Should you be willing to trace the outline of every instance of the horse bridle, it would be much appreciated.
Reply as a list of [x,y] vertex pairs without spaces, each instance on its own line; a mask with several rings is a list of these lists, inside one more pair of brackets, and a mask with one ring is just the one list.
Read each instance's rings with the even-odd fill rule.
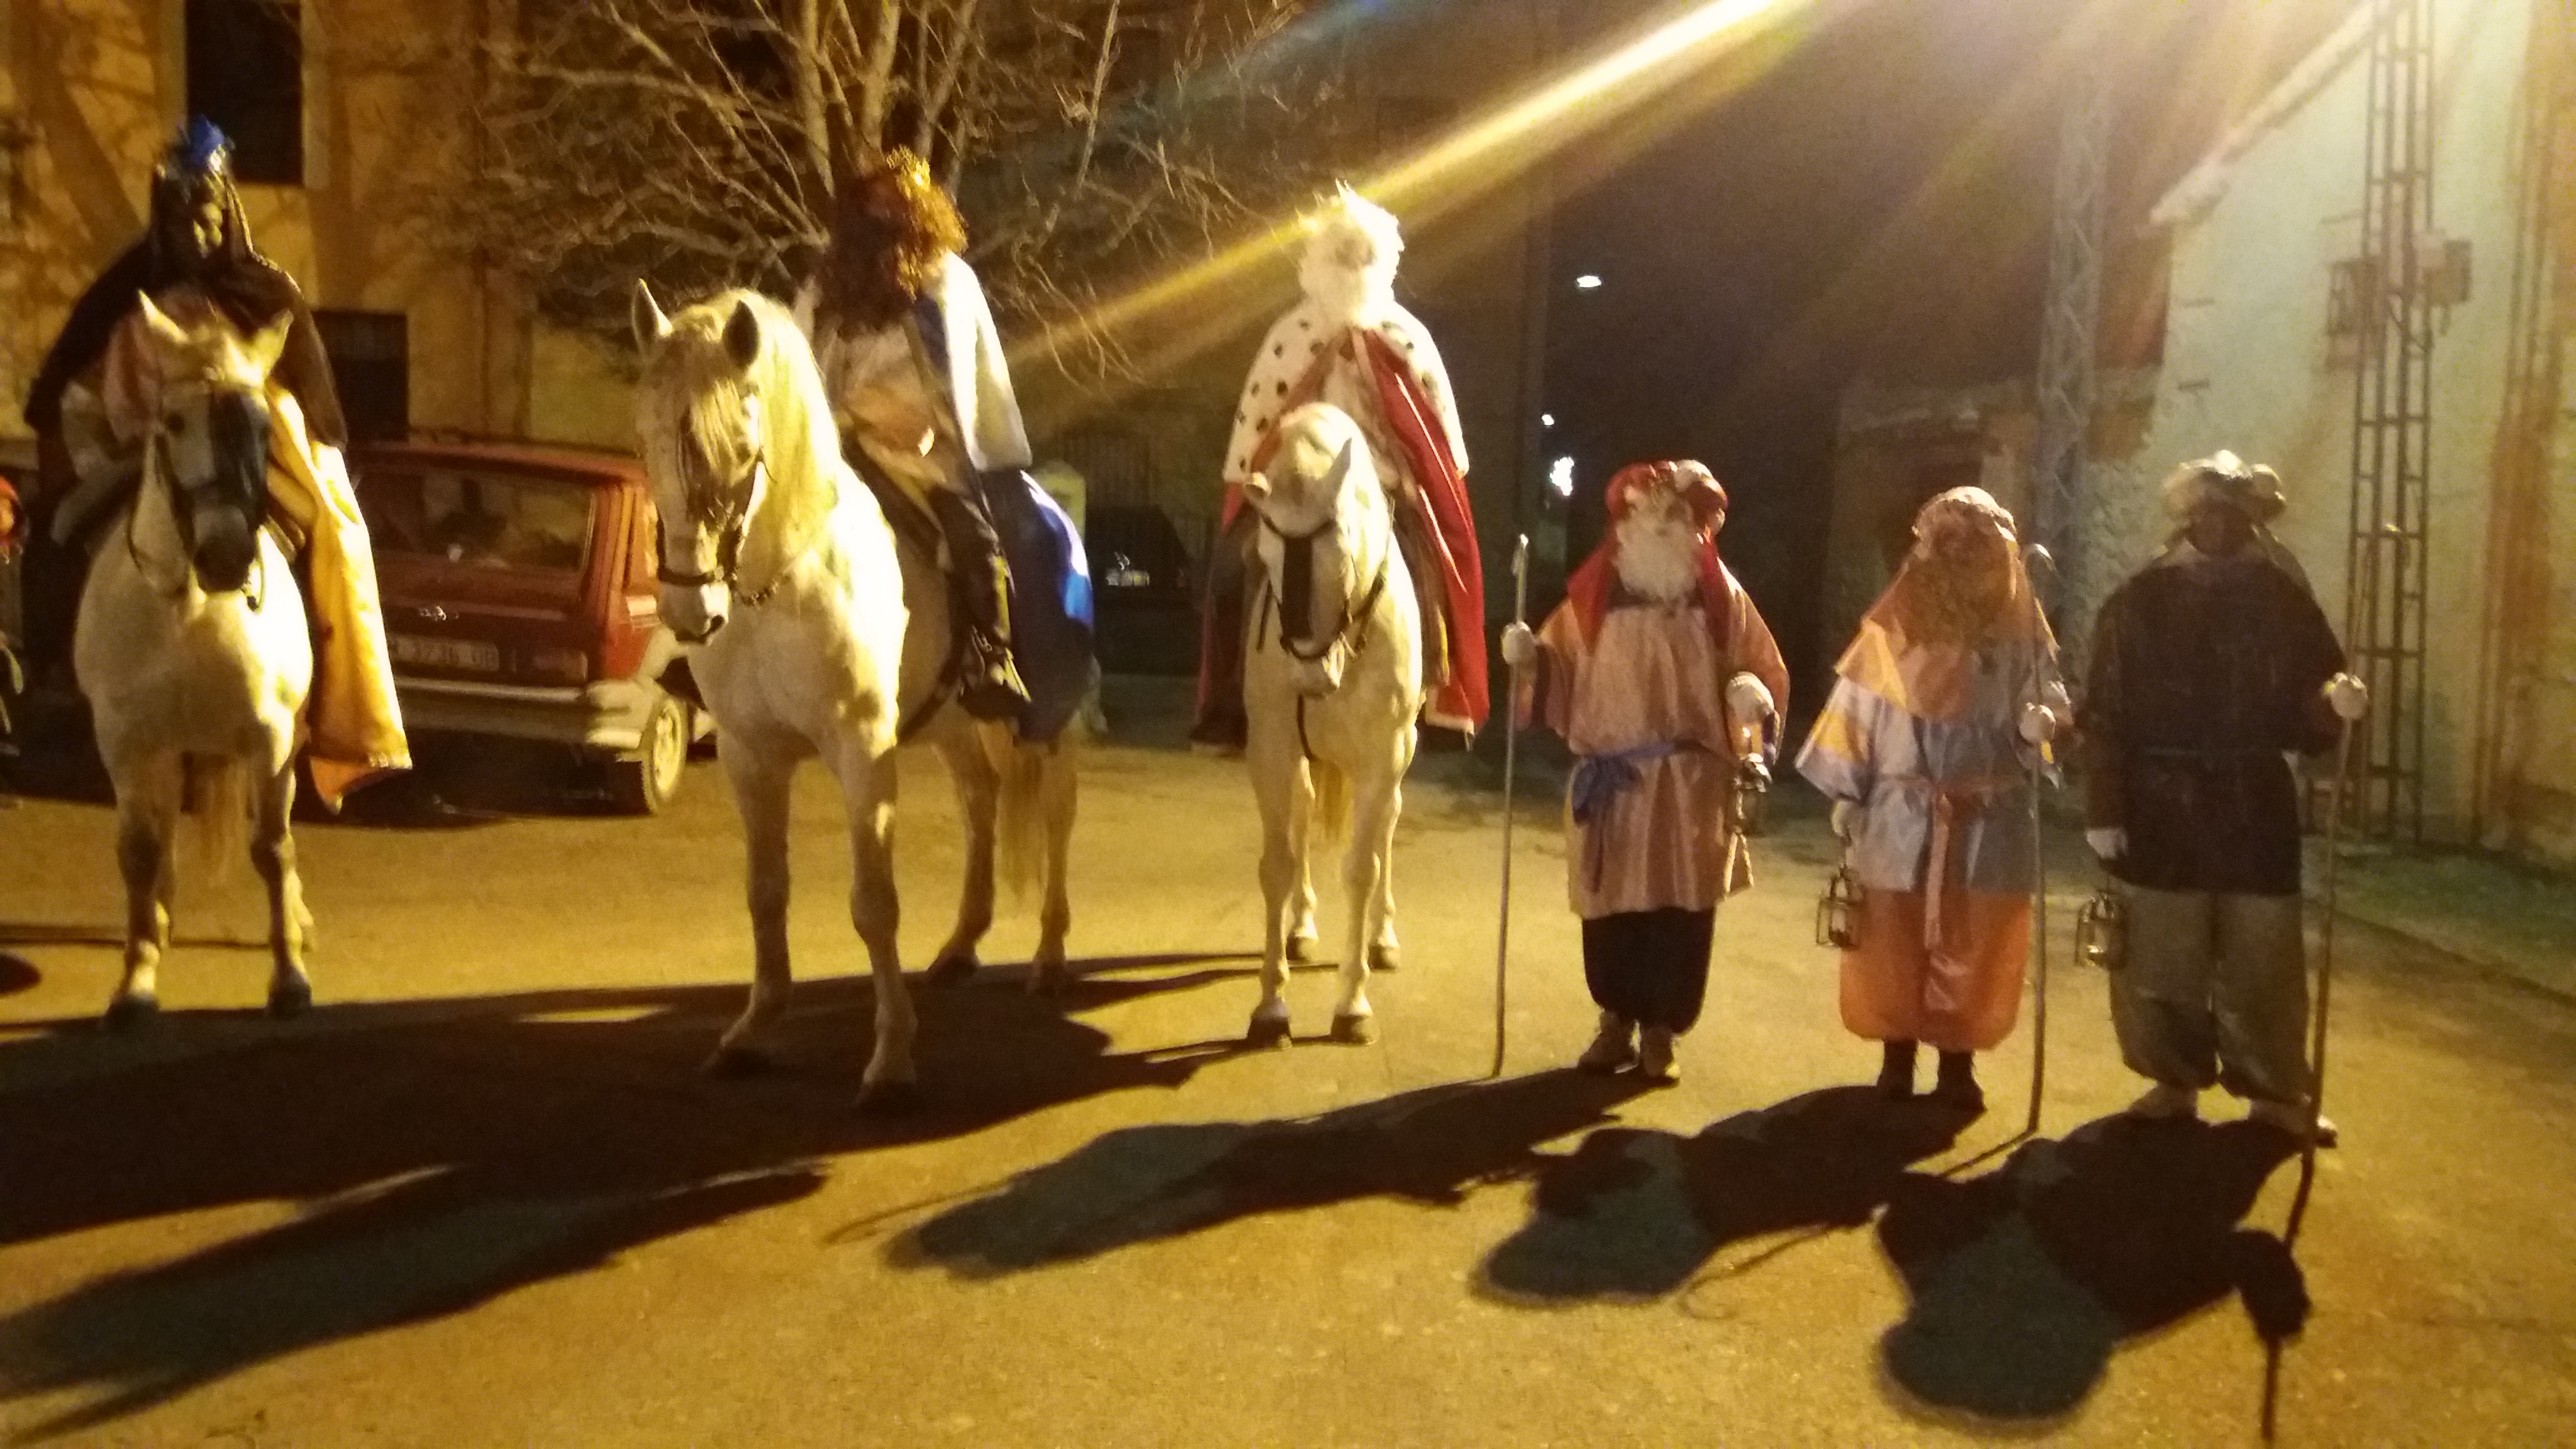
[[661,584],[685,588],[724,587],[741,607],[757,607],[774,594],[784,577],[784,569],[764,587],[746,596],[739,587],[739,556],[754,509],[751,501],[759,490],[760,476],[766,468],[765,444],[757,449],[727,491],[725,512],[719,528],[714,569],[704,572],[676,569],[669,565],[662,519],[655,517],[656,578]]
[[[194,495],[221,487],[220,479],[214,478],[192,485],[180,481],[157,429],[145,452],[149,467],[168,498],[172,518],[183,548],[193,554]],[[125,512],[123,534],[126,550],[137,575],[154,594],[168,601],[184,597],[196,575],[193,558],[182,558],[177,583],[165,586],[152,579],[153,565],[145,559],[135,532],[135,519],[140,510],[140,500]],[[264,516],[245,519],[253,537],[253,570],[236,589],[219,592],[241,592],[248,610],[259,613],[265,601],[266,554],[257,547],[259,535],[268,527]]]
[[[1327,658],[1335,648],[1347,645],[1355,654],[1365,643],[1367,628],[1388,581],[1391,551],[1356,602],[1345,592],[1341,616],[1332,632],[1322,637],[1310,651],[1299,648],[1298,636],[1291,633],[1289,604],[1297,603],[1298,626],[1311,623],[1312,598],[1297,599],[1283,591],[1278,580],[1265,580],[1263,614],[1277,611],[1281,651],[1304,663],[1317,663]],[[1311,587],[1313,543],[1336,526],[1332,518],[1301,534],[1289,534],[1256,507],[1255,513],[1262,527],[1282,542],[1281,579],[1299,581],[1299,587]]]

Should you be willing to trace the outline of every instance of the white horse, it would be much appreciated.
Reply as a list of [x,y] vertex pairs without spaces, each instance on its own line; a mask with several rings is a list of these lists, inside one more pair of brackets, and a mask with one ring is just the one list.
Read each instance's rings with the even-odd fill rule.
[[1326,835],[1348,829],[1343,877],[1350,920],[1332,1032],[1337,1040],[1366,1043],[1375,1035],[1365,988],[1371,970],[1392,968],[1398,952],[1393,919],[1392,846],[1422,698],[1421,628],[1416,597],[1395,537],[1389,503],[1357,424],[1337,407],[1311,403],[1283,418],[1270,468],[1243,483],[1244,500],[1258,514],[1262,596],[1249,616],[1244,685],[1248,732],[1246,756],[1262,818],[1264,841],[1260,870],[1267,911],[1261,997],[1247,1035],[1255,1044],[1284,1044],[1290,1015],[1282,994],[1290,958],[1303,956],[1315,935],[1307,851],[1319,816]]
[[1007,726],[974,722],[954,704],[952,609],[936,562],[899,549],[884,512],[846,463],[811,349],[786,309],[751,291],[729,292],[667,317],[639,281],[632,318],[644,365],[637,394],[639,434],[661,524],[662,618],[692,648],[691,667],[713,719],[746,837],[756,973],[745,1012],[725,1033],[709,1068],[735,1072],[763,1064],[762,1037],[784,1008],[792,982],[787,942],[789,793],[796,765],[817,755],[839,782],[853,837],[852,918],[876,981],[876,1041],[863,1078],[862,1103],[895,1106],[912,1093],[916,1021],[897,955],[898,906],[891,860],[896,745],[917,736],[937,746],[956,783],[968,834],[966,880],[956,925],[930,971],[934,979],[959,979],[975,970],[977,944],[992,922],[996,837],[1015,873],[1042,852],[1046,882],[1031,986],[1054,986],[1066,973],[1066,859],[1076,800],[1070,745],[1019,742]]
[[246,816],[255,816],[250,855],[268,893],[273,968],[267,1009],[288,1018],[310,1007],[311,989],[302,958],[309,929],[289,826],[299,722],[314,668],[305,610],[286,553],[263,522],[271,415],[264,386],[288,339],[289,316],[244,337],[212,308],[184,327],[142,297],[149,377],[141,400],[154,420],[144,446],[140,491],[96,546],[77,615],[73,661],[118,806],[117,857],[129,900],[124,975],[106,1017],[111,1027],[139,1024],[157,1011],[157,968],[169,940],[174,826],[192,793],[214,857],[238,843]]

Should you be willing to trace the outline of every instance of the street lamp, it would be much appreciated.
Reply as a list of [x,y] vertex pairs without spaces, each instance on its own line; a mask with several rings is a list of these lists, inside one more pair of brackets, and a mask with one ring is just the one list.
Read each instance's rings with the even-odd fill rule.
[[1575,277],[1575,285],[1578,290],[1588,291],[1599,289],[1603,284],[1603,279],[1597,274],[1586,273]]

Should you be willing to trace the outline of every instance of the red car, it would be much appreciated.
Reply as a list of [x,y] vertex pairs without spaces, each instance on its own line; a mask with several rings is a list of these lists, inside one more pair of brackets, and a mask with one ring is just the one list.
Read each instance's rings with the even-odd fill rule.
[[494,736],[563,744],[608,765],[611,796],[630,813],[654,813],[672,798],[703,722],[689,706],[636,675],[658,620],[654,512],[641,466],[628,456],[544,444],[414,441],[362,445],[350,455],[352,474],[373,545],[391,655],[407,729],[420,732]]

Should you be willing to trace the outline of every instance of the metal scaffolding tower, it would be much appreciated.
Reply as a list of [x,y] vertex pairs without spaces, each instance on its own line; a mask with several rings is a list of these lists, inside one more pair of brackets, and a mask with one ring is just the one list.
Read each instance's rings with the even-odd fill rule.
[[2443,248],[2432,232],[2433,155],[2431,88],[2434,76],[2431,0],[2371,0],[2376,13],[2370,49],[2361,248],[2351,283],[2361,310],[2358,317],[2345,638],[2355,669],[2372,689],[2373,709],[2357,748],[2348,821],[2356,833],[2383,839],[2422,838],[2431,369],[2437,299],[2433,279]]
[[[2038,426],[2032,463],[2031,538],[2049,548],[2061,579],[2072,562],[2071,549],[2077,538],[2096,388],[2097,334],[2101,295],[2109,136],[2109,71],[2099,44],[2081,72],[2073,77],[2059,141],[2053,195],[2048,283],[2037,385]],[[2062,595],[2042,580],[2052,614]]]

